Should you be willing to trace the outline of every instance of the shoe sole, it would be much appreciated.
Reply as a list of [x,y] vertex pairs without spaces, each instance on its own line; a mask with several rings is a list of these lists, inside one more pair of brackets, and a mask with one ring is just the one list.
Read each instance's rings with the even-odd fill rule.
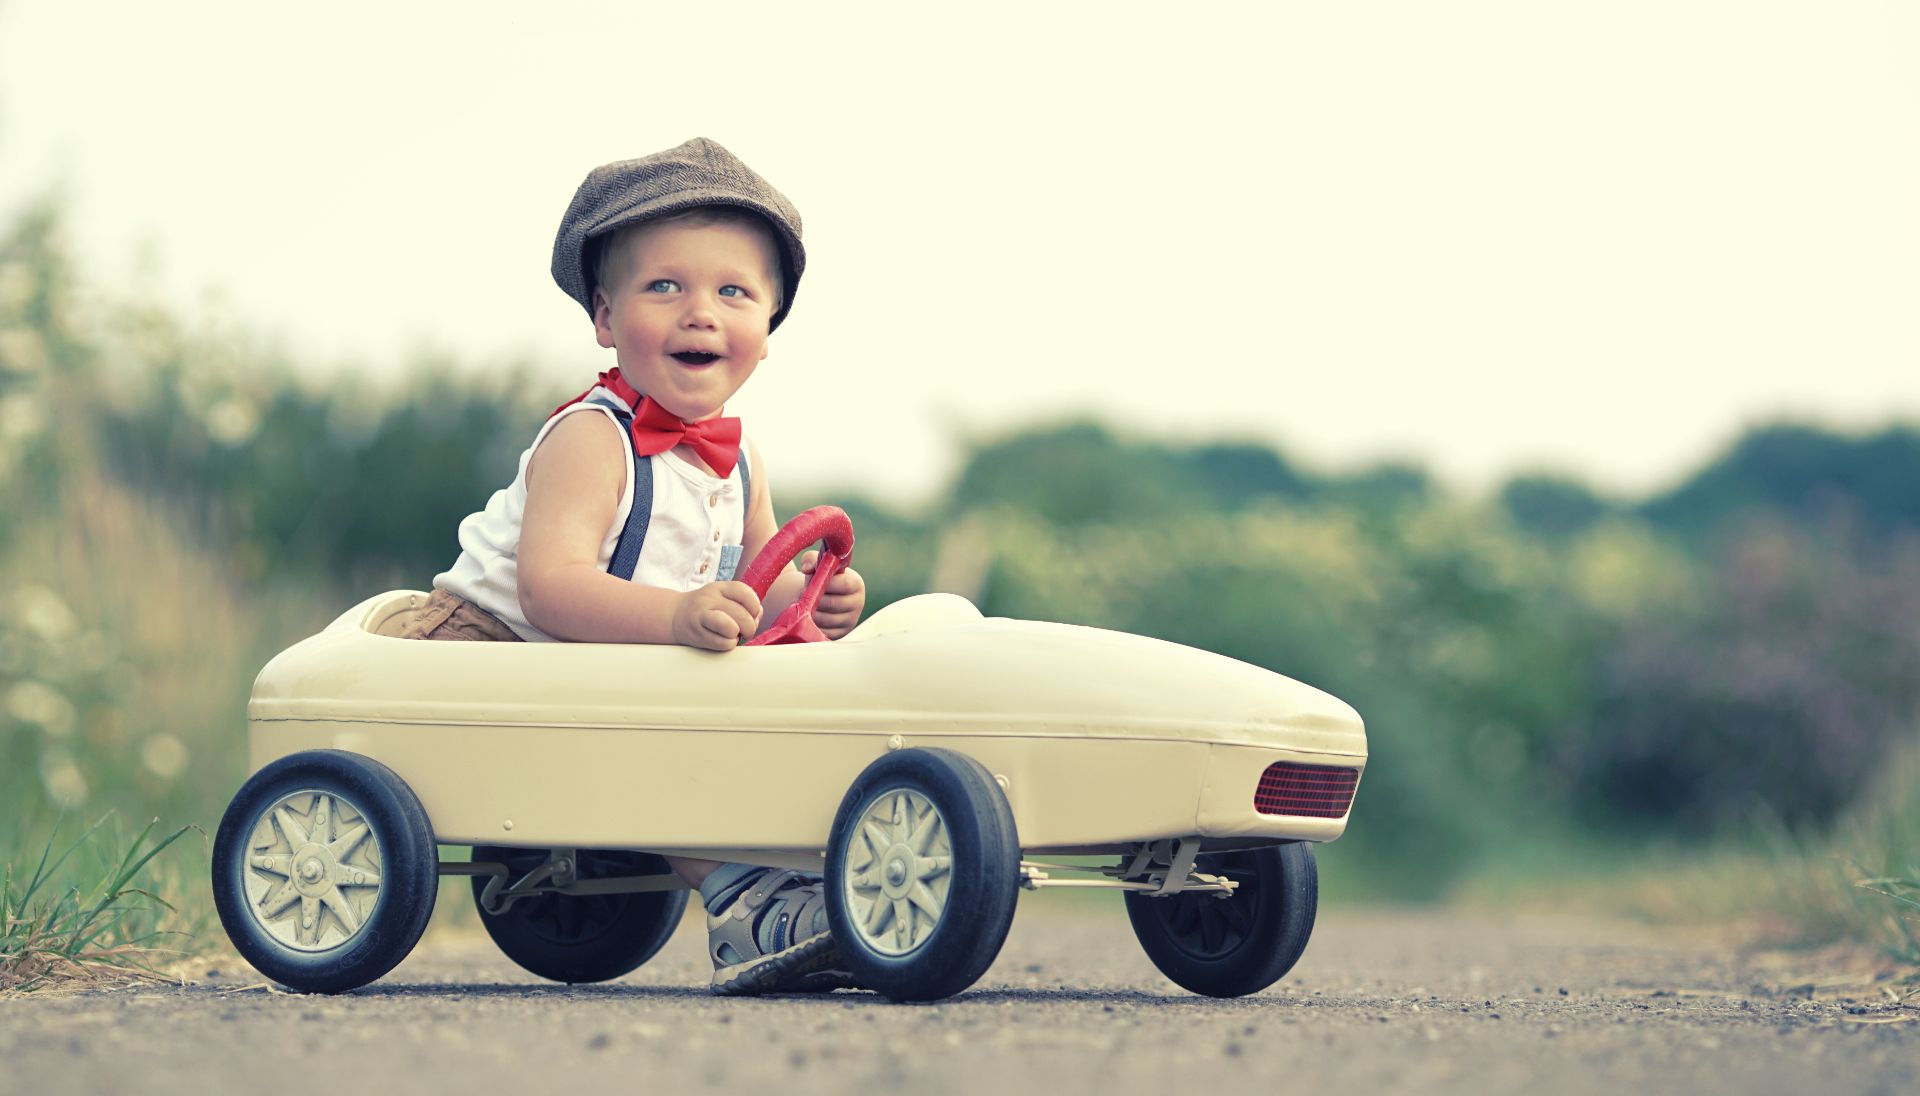
[[[839,988],[838,984],[824,985],[826,980],[816,976],[842,973],[834,969],[839,963],[838,951],[830,935],[822,933],[782,951],[718,969],[713,973],[712,990],[714,994],[727,996],[801,992],[818,992]],[[810,990],[810,985],[824,987]]]
[[802,993],[830,993],[839,989],[865,989],[848,970],[835,968],[820,970],[804,976],[801,984],[789,992]]

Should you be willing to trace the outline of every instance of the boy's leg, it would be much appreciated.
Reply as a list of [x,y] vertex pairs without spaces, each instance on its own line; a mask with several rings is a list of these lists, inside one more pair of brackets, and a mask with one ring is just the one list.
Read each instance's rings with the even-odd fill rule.
[[397,633],[397,638],[448,641],[499,641],[522,642],[509,626],[478,606],[446,591],[437,588]]
[[710,873],[722,866],[722,862],[685,857],[668,856],[664,858],[673,872],[692,887],[699,888]]

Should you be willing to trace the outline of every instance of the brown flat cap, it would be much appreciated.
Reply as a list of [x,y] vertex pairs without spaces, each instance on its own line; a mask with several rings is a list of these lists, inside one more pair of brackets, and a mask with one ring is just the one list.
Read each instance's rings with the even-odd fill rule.
[[756,213],[769,223],[780,252],[783,280],[782,306],[770,319],[776,329],[790,309],[805,262],[799,212],[785,197],[717,142],[696,137],[672,149],[636,159],[617,162],[594,169],[576,191],[555,238],[551,272],[559,287],[591,314],[594,283],[592,241],[615,230],[698,206],[734,206]]

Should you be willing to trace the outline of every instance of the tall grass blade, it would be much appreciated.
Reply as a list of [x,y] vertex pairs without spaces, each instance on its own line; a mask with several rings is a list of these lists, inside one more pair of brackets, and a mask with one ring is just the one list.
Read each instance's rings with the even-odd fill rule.
[[134,884],[159,855],[193,827],[184,825],[156,841],[152,837],[157,819],[104,861],[109,867],[85,890],[73,882],[53,891],[74,853],[94,840],[107,818],[103,817],[57,853],[59,825],[43,847],[35,870],[22,891],[15,895],[12,868],[7,868],[4,891],[4,933],[0,935],[0,991],[25,992],[65,980],[89,979],[114,970],[159,977],[152,960],[166,951],[155,944],[165,937],[181,934],[146,925],[175,908],[152,891]]

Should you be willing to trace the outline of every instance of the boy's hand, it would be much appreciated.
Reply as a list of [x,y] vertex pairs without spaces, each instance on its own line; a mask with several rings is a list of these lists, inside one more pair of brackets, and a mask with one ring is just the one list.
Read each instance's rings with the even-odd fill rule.
[[731,650],[753,634],[762,612],[761,602],[751,587],[740,581],[714,582],[682,594],[675,606],[672,624],[673,639],[676,644],[717,651]]
[[[864,579],[849,566],[829,581],[813,614],[814,623],[828,638],[837,640],[853,629],[864,607],[865,593]],[[817,565],[820,553],[814,550],[805,553],[795,560],[795,566],[804,574],[811,575]]]

